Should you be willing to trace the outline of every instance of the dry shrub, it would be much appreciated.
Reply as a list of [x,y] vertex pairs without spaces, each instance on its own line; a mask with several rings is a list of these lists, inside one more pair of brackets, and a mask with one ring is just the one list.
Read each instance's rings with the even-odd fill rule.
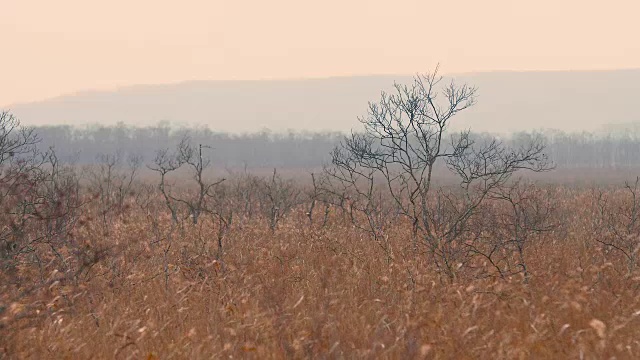
[[211,218],[175,226],[159,195],[142,206],[136,206],[133,194],[123,215],[114,219],[108,237],[102,230],[98,204],[87,205],[72,236],[92,254],[105,249],[102,257],[84,267],[77,265],[71,273],[59,268],[49,268],[45,279],[29,265],[17,266],[20,277],[41,285],[26,294],[25,286],[7,282],[9,274],[2,273],[0,328],[0,358],[119,358],[147,359],[240,357],[245,358],[496,358],[639,358],[640,346],[636,338],[640,327],[640,273],[627,274],[624,261],[598,247],[592,226],[594,207],[590,190],[554,189],[556,216],[567,226],[540,234],[527,244],[528,282],[520,272],[502,277],[484,277],[490,267],[462,271],[454,280],[439,272],[431,261],[413,248],[411,226],[399,219],[386,228],[389,252],[372,242],[367,233],[358,229],[334,207],[326,222],[309,223],[305,205],[294,208],[280,221],[275,232],[263,218],[245,216],[226,231],[224,254],[218,254],[216,238],[218,222]]

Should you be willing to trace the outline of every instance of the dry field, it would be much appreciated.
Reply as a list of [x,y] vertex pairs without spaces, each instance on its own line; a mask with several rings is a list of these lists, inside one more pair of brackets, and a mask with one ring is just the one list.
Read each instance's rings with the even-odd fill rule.
[[[640,272],[630,259],[635,259],[639,234],[628,189],[610,187],[599,193],[592,189],[546,186],[539,191],[554,203],[554,228],[528,237],[525,252],[528,276],[516,271],[500,276],[486,260],[476,256],[455,265],[453,273],[445,273],[422,244],[413,247],[411,225],[399,218],[388,222],[384,230],[384,244],[375,241],[335,205],[309,216],[309,201],[300,201],[272,228],[257,199],[254,213],[246,207],[253,201],[228,195],[225,206],[236,211],[229,227],[214,216],[202,215],[197,224],[187,219],[175,224],[159,193],[138,190],[127,193],[120,208],[105,210],[100,196],[88,193],[74,228],[62,238],[34,245],[35,251],[10,260],[3,259],[0,305],[0,358],[136,359],[217,358],[319,358],[538,359],[542,358],[627,359],[640,358]],[[612,235],[617,228],[630,230],[617,243]],[[512,254],[506,247],[501,250],[506,265]]]

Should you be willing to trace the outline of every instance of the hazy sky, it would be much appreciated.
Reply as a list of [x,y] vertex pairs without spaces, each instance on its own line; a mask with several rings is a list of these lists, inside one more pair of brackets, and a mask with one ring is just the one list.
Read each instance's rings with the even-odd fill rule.
[[360,74],[414,73],[429,70],[439,61],[445,73],[496,70],[527,70],[606,69],[640,67],[640,26],[637,17],[640,12],[640,0],[460,0],[456,1],[396,0],[227,0],[0,0],[0,106],[18,102],[31,101],[86,89],[105,89],[140,83],[163,83],[201,79],[254,79],[320,77]]

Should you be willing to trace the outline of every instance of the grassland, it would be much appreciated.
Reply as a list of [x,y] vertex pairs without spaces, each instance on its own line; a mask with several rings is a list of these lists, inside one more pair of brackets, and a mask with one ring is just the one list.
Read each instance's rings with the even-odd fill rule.
[[[283,358],[408,358],[443,359],[640,358],[640,273],[619,250],[598,241],[604,233],[597,230],[598,193],[593,188],[544,185],[545,191],[553,193],[555,228],[528,238],[526,253],[528,279],[521,272],[498,277],[481,258],[460,266],[452,278],[436,267],[424,247],[413,247],[411,226],[400,219],[391,221],[385,229],[385,249],[360,230],[337,206],[329,207],[326,223],[320,210],[309,221],[309,202],[299,201],[272,229],[256,202],[253,214],[237,197],[229,196],[226,206],[235,211],[233,223],[224,229],[215,216],[202,216],[196,225],[187,219],[175,224],[160,195],[152,191],[143,201],[138,190],[127,193],[120,209],[107,211],[97,194],[84,193],[85,203],[73,229],[53,246],[49,243],[3,267],[0,303],[0,358],[136,359]],[[624,222],[629,198],[624,189],[610,186],[601,191],[618,213],[605,219]],[[640,243],[632,228],[630,242]]]

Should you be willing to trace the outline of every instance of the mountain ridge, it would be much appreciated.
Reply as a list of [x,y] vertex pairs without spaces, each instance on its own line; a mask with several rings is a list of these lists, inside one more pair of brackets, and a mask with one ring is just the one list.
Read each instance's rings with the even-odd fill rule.
[[[119,122],[140,126],[155,125],[161,120],[189,126],[208,126],[216,131],[243,132],[267,128],[274,130],[348,131],[358,127],[357,117],[366,114],[368,101],[376,101],[382,90],[391,90],[394,82],[405,83],[411,81],[412,75],[358,75],[305,79],[246,80],[191,80],[167,84],[142,84],[120,87],[110,90],[88,90],[33,102],[13,104],[2,108],[10,110],[26,125],[40,125],[63,124],[79,126],[89,124],[113,125]],[[502,71],[446,75],[459,83],[465,82],[478,87],[478,104],[460,115],[455,127],[494,132],[507,132],[546,128],[556,128],[560,130],[594,130],[610,124],[633,123],[640,121],[640,114],[633,108],[640,95],[640,69],[589,71]]]

